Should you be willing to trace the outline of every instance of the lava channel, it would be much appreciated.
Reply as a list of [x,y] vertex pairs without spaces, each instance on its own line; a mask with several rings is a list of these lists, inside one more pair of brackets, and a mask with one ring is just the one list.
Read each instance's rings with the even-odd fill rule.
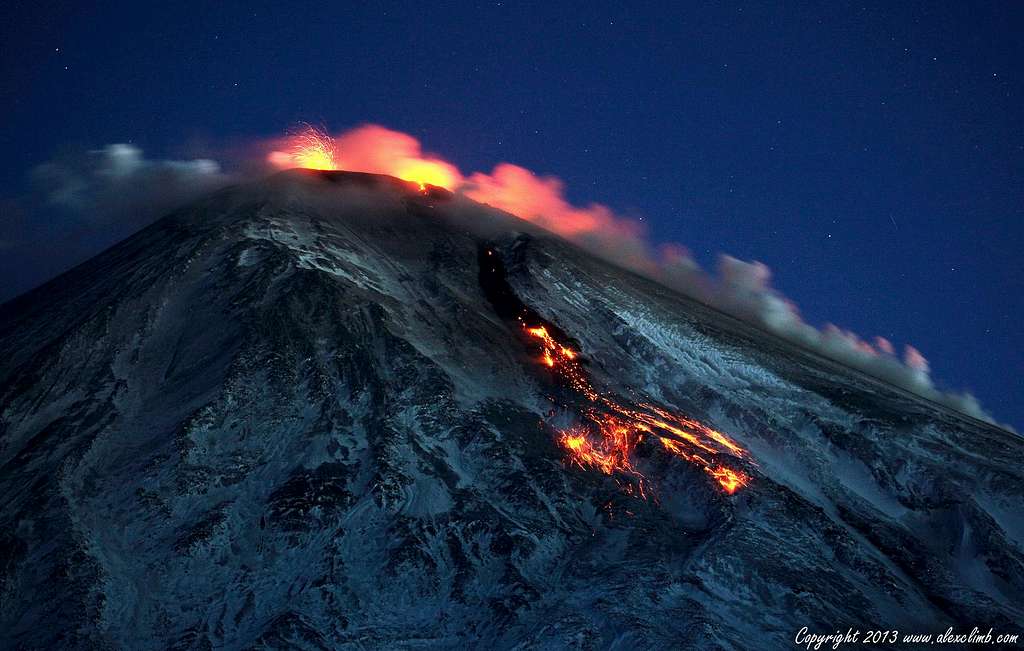
[[749,459],[748,452],[726,435],[697,421],[649,403],[627,404],[611,394],[598,392],[581,361],[580,353],[561,332],[518,298],[507,281],[503,262],[494,248],[483,247],[479,256],[481,285],[500,316],[514,320],[535,349],[537,362],[551,373],[557,381],[583,404],[578,408],[581,424],[559,432],[558,443],[566,452],[568,462],[581,468],[595,469],[605,474],[628,477],[631,481],[623,489],[647,498],[648,482],[634,464],[634,451],[645,437],[653,437],[667,453],[696,465],[709,475],[725,493],[732,495],[751,482],[748,475],[719,461],[721,456]]

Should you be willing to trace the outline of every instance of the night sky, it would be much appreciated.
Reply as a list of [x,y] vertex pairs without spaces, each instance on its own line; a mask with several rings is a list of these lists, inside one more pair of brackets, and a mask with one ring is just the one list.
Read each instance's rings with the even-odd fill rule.
[[30,170],[63,152],[129,141],[152,157],[229,159],[249,142],[279,136],[298,121],[321,123],[336,132],[370,121],[418,136],[425,146],[467,171],[488,170],[502,160],[562,178],[574,203],[600,202],[644,221],[656,242],[681,242],[707,267],[718,252],[765,262],[774,272],[774,282],[815,326],[829,321],[863,334],[912,343],[928,357],[938,384],[973,391],[998,420],[1023,427],[1021,316],[1024,311],[1024,76],[1024,3],[885,3],[805,8],[741,3],[638,5],[592,2],[554,8],[541,3],[332,3],[320,5],[233,3],[155,8],[144,2],[85,9],[77,3],[7,2],[0,28],[4,158],[0,169],[0,301],[12,297],[109,242],[80,235],[73,245],[61,241],[63,215],[46,209],[34,195]]

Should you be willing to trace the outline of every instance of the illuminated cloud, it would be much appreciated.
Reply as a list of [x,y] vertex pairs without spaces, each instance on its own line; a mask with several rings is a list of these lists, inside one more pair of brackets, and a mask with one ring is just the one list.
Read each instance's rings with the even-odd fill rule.
[[326,135],[310,127],[277,143],[275,148],[268,156],[268,161],[277,168],[308,167],[315,169],[341,169],[390,175],[413,182],[453,189],[461,184],[462,176],[454,165],[423,152],[418,140],[412,136],[377,125],[367,124],[348,131],[334,138],[332,143],[325,142]]

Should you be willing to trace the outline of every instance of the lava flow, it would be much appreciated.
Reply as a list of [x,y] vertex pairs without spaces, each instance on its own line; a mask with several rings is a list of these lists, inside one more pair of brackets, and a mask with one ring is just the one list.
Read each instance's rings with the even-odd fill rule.
[[717,462],[714,457],[723,453],[742,458],[747,456],[745,450],[725,435],[694,420],[671,413],[654,405],[643,403],[631,408],[609,395],[597,393],[579,359],[579,352],[566,343],[558,341],[547,326],[528,322],[521,314],[519,321],[526,334],[538,343],[540,350],[539,362],[553,371],[562,383],[595,405],[581,413],[587,425],[562,431],[558,442],[569,454],[570,462],[581,467],[590,467],[609,475],[622,473],[635,478],[640,496],[646,496],[645,479],[632,462],[633,452],[646,434],[655,437],[666,451],[700,467],[713,478],[726,493],[732,494],[749,483],[748,475]]

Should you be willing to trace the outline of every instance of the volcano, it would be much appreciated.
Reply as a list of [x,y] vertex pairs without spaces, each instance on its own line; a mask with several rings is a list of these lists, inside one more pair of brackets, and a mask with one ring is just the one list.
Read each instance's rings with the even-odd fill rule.
[[5,648],[255,649],[260,648],[789,649],[799,630],[1014,631],[1024,617],[1024,442],[1019,436],[955,412],[788,343],[600,259],[527,222],[438,188],[375,175],[294,170],[219,192],[172,214],[49,283],[0,307],[0,637]]

